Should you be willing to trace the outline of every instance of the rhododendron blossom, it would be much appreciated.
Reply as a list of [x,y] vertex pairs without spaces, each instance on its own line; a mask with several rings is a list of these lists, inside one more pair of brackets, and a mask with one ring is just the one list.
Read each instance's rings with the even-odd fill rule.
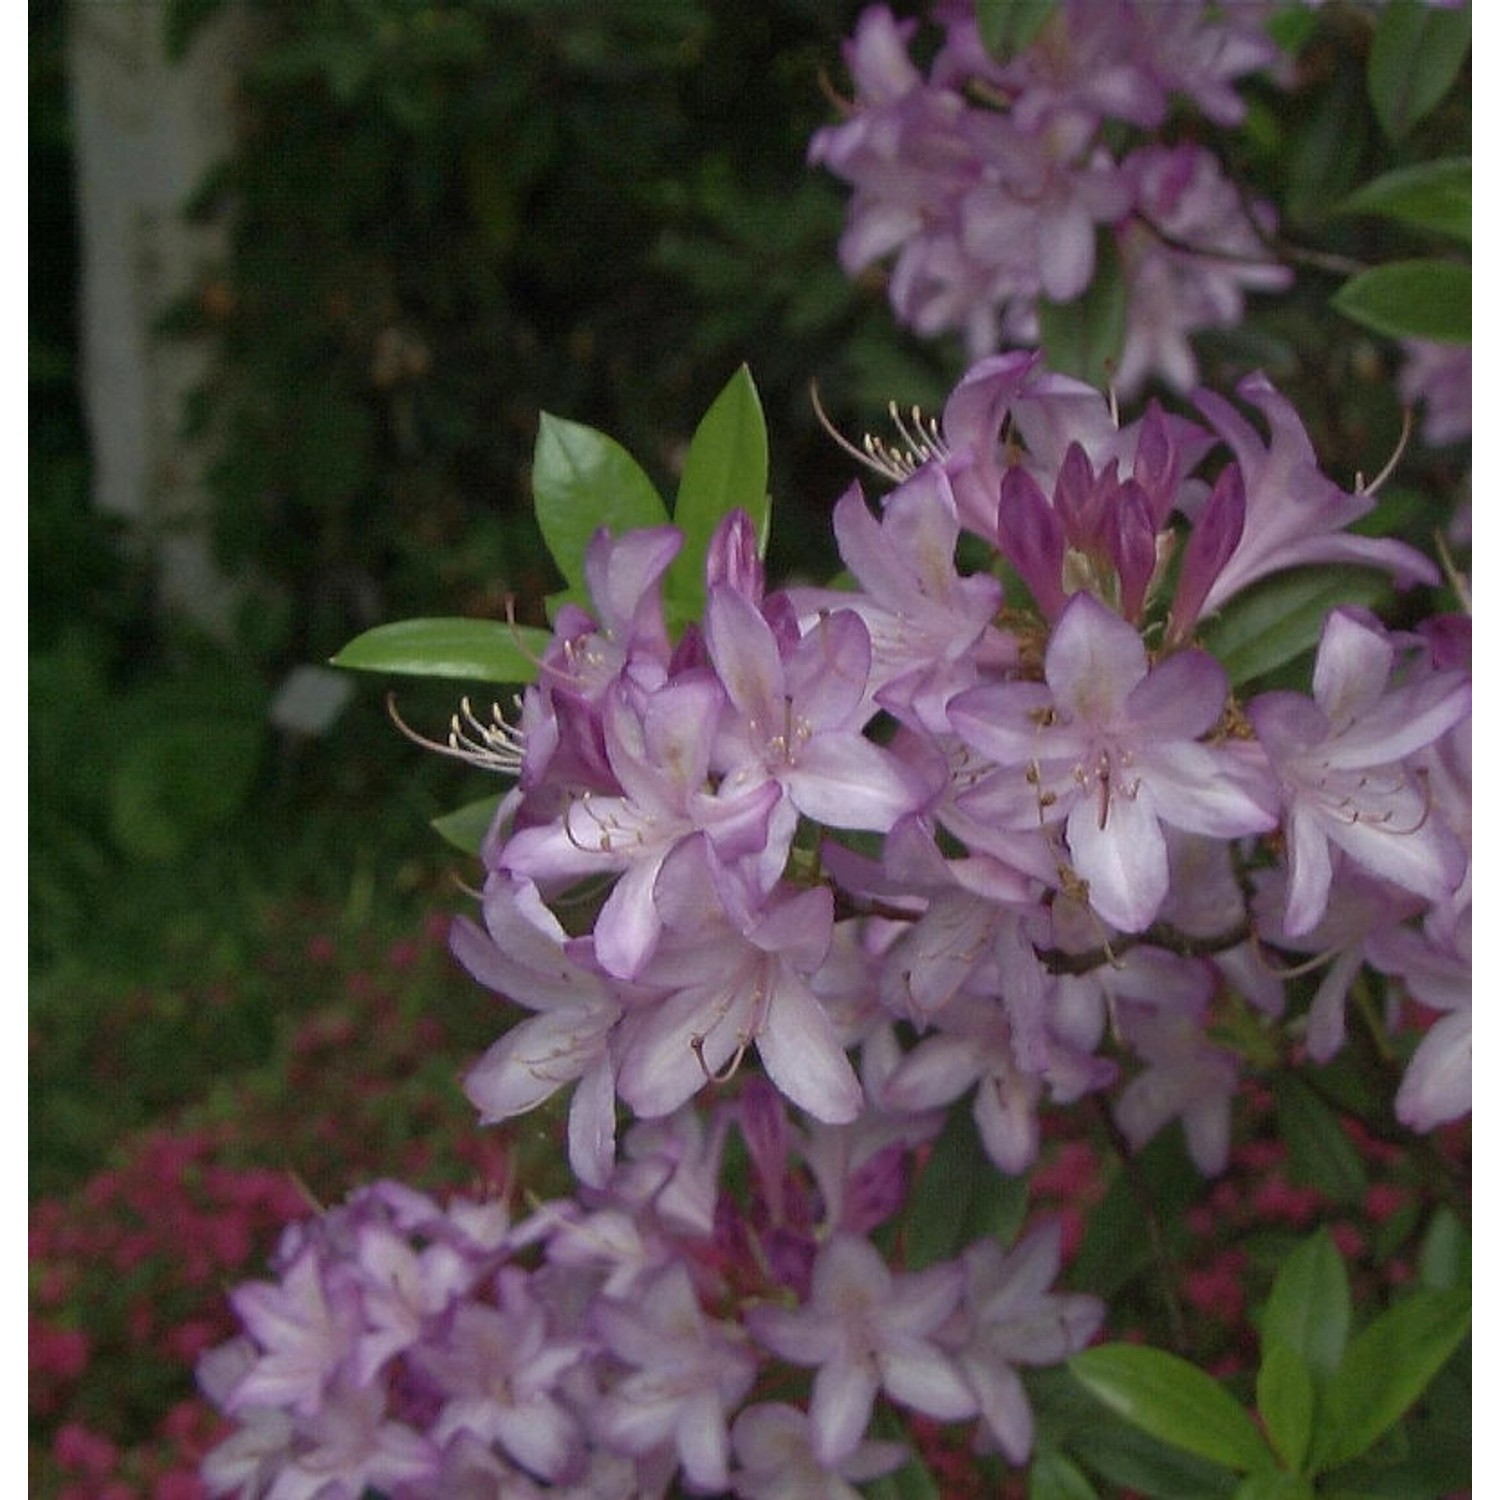
[[[244,1333],[204,1358],[204,1388],[240,1425],[204,1468],[211,1492],[357,1500],[368,1485],[404,1500],[473,1493],[848,1495],[911,1451],[883,1434],[940,1424],[972,1453],[1026,1464],[1036,1438],[1025,1370],[1069,1359],[1105,1318],[1096,1298],[1051,1289],[1062,1268],[1063,1226],[1018,1220],[998,1236],[911,1222],[915,1196],[953,1152],[995,1192],[1042,1160],[1047,1120],[1093,1101],[1122,1153],[1174,1132],[1202,1175],[1230,1167],[1241,1088],[1277,1045],[1326,1063],[1343,1045],[1350,992],[1372,974],[1426,1021],[1393,1101],[1402,1123],[1428,1130],[1468,1111],[1471,699],[1467,627],[1450,616],[1394,631],[1362,607],[1320,607],[1317,637],[1293,610],[1264,665],[1215,654],[1220,630],[1264,584],[1306,583],[1310,564],[1355,563],[1406,589],[1437,573],[1407,544],[1350,532],[1376,501],[1326,478],[1296,412],[1262,375],[1238,387],[1270,428],[1264,439],[1230,399],[1196,391],[1201,422],[1154,404],[1127,420],[1107,395],[1015,351],[977,363],[933,420],[899,420],[900,447],[869,439],[861,453],[887,492],[846,491],[832,517],[848,576],[840,587],[768,588],[755,518],[733,505],[697,535],[691,611],[668,569],[690,537],[672,526],[593,534],[583,559],[593,601],[564,604],[514,719],[475,729],[468,758],[509,779],[478,852],[485,871],[476,914],[453,925],[452,952],[511,1017],[464,1080],[484,1122],[510,1121],[568,1090],[567,1145],[577,1191],[531,1204],[525,1218],[378,1185],[285,1237],[270,1280],[234,1293]],[[1115,80],[1143,116],[1192,72],[1203,35],[1186,16],[1152,23],[1175,42],[1153,91]],[[889,22],[863,27],[859,66],[894,100],[914,87]],[[1254,47],[1196,75],[1203,108],[1230,111],[1232,76]]]

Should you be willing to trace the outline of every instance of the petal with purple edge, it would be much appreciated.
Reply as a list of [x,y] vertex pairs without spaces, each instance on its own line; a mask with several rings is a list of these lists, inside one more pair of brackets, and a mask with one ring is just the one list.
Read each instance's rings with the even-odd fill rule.
[[923,1340],[893,1345],[883,1354],[881,1362],[884,1387],[892,1398],[913,1409],[942,1420],[961,1420],[975,1415],[978,1409],[974,1393],[950,1357]]
[[1466,1010],[1443,1017],[1427,1033],[1407,1067],[1395,1103],[1397,1117],[1412,1130],[1426,1131],[1468,1113],[1472,1106],[1472,1014]]
[[1137,631],[1088,593],[1073,594],[1054,628],[1045,656],[1046,677],[1058,704],[1065,713],[1100,727],[1117,719],[1130,693],[1147,677],[1148,665],[1145,647]]
[[863,1105],[863,1091],[826,1012],[811,990],[798,977],[784,972],[778,981],[756,1041],[758,1052],[772,1081],[787,1098],[826,1124],[844,1124],[857,1118]]
[[1111,925],[1130,933],[1142,932],[1155,917],[1165,899],[1169,882],[1167,851],[1155,805],[1148,788],[1140,786],[1133,795],[1117,793],[1109,797],[1106,815],[1101,819],[1097,798],[1081,799],[1069,814],[1066,825],[1068,844],[1075,869],[1088,883],[1090,905]]
[[814,1379],[809,1415],[814,1437],[814,1450],[821,1463],[832,1466],[852,1454],[863,1439],[873,1411],[879,1380],[873,1362],[861,1359],[838,1359],[823,1365]]

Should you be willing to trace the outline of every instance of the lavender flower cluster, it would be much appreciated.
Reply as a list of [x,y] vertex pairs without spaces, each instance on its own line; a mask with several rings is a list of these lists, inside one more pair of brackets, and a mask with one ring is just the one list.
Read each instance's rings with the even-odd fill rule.
[[[670,630],[662,583],[685,538],[675,526],[596,532],[585,559],[591,608],[566,603],[515,719],[469,717],[453,749],[513,779],[485,842],[481,920],[458,920],[452,948],[470,973],[523,1011],[465,1080],[485,1122],[510,1120],[572,1086],[566,1138],[579,1193],[514,1225],[493,1205],[448,1209],[386,1186],[288,1236],[272,1283],[235,1294],[247,1335],[213,1357],[203,1379],[241,1428],[208,1466],[214,1493],[329,1500],[372,1486],[396,1495],[663,1494],[677,1474],[696,1492],[835,1497],[901,1461],[867,1431],[878,1396],[941,1421],[971,1422],[978,1442],[1023,1461],[1031,1429],[1016,1365],[1061,1359],[1093,1336],[1098,1304],[1046,1291],[1059,1267],[1057,1238],[1036,1230],[1006,1256],[992,1240],[915,1271],[892,1268],[870,1235],[907,1202],[907,1162],[965,1100],[994,1167],[1016,1175],[1038,1158],[1041,1107],[1101,1094],[1135,1147],[1177,1119],[1203,1172],[1225,1166],[1240,1060],[1210,1029],[1231,1008],[1274,1031],[1292,971],[1325,965],[1311,1008],[1284,1024],[1320,1060],[1340,1049],[1348,988],[1366,967],[1439,1014],[1409,1063],[1395,1109],[1416,1130],[1469,1109],[1470,685],[1467,620],[1446,616],[1397,632],[1355,606],[1326,613],[1307,692],[1282,687],[1242,700],[1202,641],[1206,621],[1286,570],[1350,563],[1408,584],[1440,581],[1430,561],[1404,543],[1351,530],[1376,501],[1324,477],[1296,411],[1262,376],[1240,384],[1241,405],[1200,390],[1194,419],[1152,406],[1125,425],[1105,394],[1015,352],[976,363],[932,422],[913,413],[896,448],[868,439],[864,455],[891,486],[874,510],[855,483],[833,511],[848,587],[768,589],[751,518],[731,510],[707,546],[703,617]],[[737,1197],[719,1184],[730,1130],[749,1154],[754,1190]],[[771,1396],[800,1368],[813,1372],[805,1406]],[[616,1147],[620,1103],[637,1122]]]
[[[1053,1363],[1087,1344],[1103,1318],[1096,1298],[1048,1291],[1060,1264],[1057,1225],[1039,1228],[1006,1254],[992,1240],[916,1272],[892,1273],[867,1236],[902,1203],[910,1147],[935,1133],[936,1119],[912,1117],[797,1130],[772,1089],[753,1082],[705,1121],[690,1109],[632,1129],[607,1186],[543,1205],[518,1224],[500,1201],[438,1203],[398,1183],[378,1182],[318,1218],[287,1230],[272,1267],[278,1280],[241,1286],[232,1296],[245,1333],[204,1357],[199,1378],[240,1429],[209,1456],[202,1473],[210,1493],[292,1500],[357,1500],[370,1487],[397,1500],[566,1495],[602,1500],[665,1496],[680,1478],[696,1493],[733,1493],[749,1500],[856,1500],[855,1482],[890,1472],[908,1457],[904,1444],[865,1437],[879,1392],[916,1413],[972,1422],[981,1441],[1021,1462],[1030,1448],[1032,1415],[1015,1367]],[[762,1377],[777,1360],[815,1372],[807,1409],[776,1398]],[[739,1204],[718,1186],[731,1130],[747,1149],[754,1187]]]
[[1245,111],[1234,82],[1279,60],[1258,5],[1211,6],[1200,0],[1064,0],[1029,44],[1003,60],[986,51],[972,0],[949,0],[933,9],[944,38],[925,74],[909,54],[917,26],[878,4],[863,12],[844,52],[856,93],[844,120],[815,134],[808,155],[854,187],[839,257],[851,276],[894,255],[887,291],[897,318],[922,335],[961,331],[972,358],[1039,341],[1038,304],[1074,302],[1095,279],[1097,236],[1108,234],[1124,286],[1126,333],[1114,383],[1127,396],[1157,376],[1185,394],[1198,378],[1191,333],[1239,323],[1246,291],[1284,290],[1292,276],[1264,246],[1275,222],[1270,204],[1245,201],[1211,149],[1191,141],[1168,145],[1155,138],[1175,98],[1186,100],[1214,125],[1237,125]]
[[[855,588],[767,590],[747,517],[728,516],[708,552],[706,612],[674,643],[665,623],[659,584],[682,539],[671,526],[595,537],[587,563],[595,614],[567,605],[514,726],[495,720],[475,758],[517,776],[488,838],[482,924],[460,918],[452,946],[473,975],[533,1014],[510,1029],[469,1075],[466,1088],[488,1122],[512,1118],[572,1083],[570,1163],[584,1183],[603,1185],[612,1169],[617,1098],[640,1118],[662,1118],[731,1076],[752,1048],[780,1093],[816,1120],[848,1125],[870,1108],[919,1113],[975,1092],[975,1113],[993,1163],[1014,1174],[1034,1161],[1041,1099],[1067,1103],[1121,1081],[1120,1056],[1145,1065],[1117,1094],[1119,1122],[1136,1144],[1179,1117],[1205,1172],[1223,1166],[1236,1064],[1206,1034],[1210,1005],[1226,990],[1277,1017],[1285,988],[1272,947],[1330,961],[1309,1028],[1315,1058],[1338,1050],[1344,993],[1361,964],[1400,975],[1417,999],[1453,1014],[1422,1046],[1397,1107],[1419,1129],[1466,1111],[1466,1001],[1435,976],[1467,971],[1469,718],[1466,620],[1396,634],[1354,607],[1327,614],[1308,694],[1275,690],[1238,703],[1221,664],[1193,642],[1198,623],[1266,576],[1301,566],[1352,562],[1405,583],[1439,581],[1431,562],[1402,542],[1349,531],[1375,500],[1323,477],[1296,411],[1259,375],[1239,387],[1269,434],[1215,392],[1195,396],[1207,427],[1157,407],[1122,427],[1105,395],[1018,352],[977,363],[904,454],[869,445],[894,487],[873,513],[856,483],[834,508],[834,531]],[[961,536],[1013,570],[1013,600],[994,570],[958,571]],[[1211,484],[1197,472],[1229,451]]]

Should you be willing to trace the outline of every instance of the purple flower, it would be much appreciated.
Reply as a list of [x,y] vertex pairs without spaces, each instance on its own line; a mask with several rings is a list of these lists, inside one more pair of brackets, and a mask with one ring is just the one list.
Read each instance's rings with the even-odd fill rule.
[[858,1500],[862,1492],[855,1485],[882,1476],[899,1467],[908,1455],[901,1443],[868,1441],[859,1444],[851,1453],[828,1466],[816,1454],[807,1414],[781,1401],[746,1407],[735,1420],[731,1435],[739,1465],[732,1475],[733,1493],[743,1500]]
[[360,1322],[359,1302],[352,1286],[329,1281],[320,1246],[309,1242],[291,1259],[278,1282],[248,1282],[231,1293],[230,1300],[245,1329],[258,1347],[256,1360],[227,1395],[226,1405],[233,1412],[253,1406],[286,1406],[298,1414],[309,1415],[321,1409],[328,1386],[354,1348]]
[[1087,593],[1073,595],[1051,635],[1045,658],[1046,685],[1020,682],[978,687],[954,700],[949,711],[955,730],[998,768],[959,801],[973,816],[1005,830],[1063,821],[1072,868],[1087,885],[1089,902],[1104,920],[1126,932],[1142,932],[1155,917],[1169,890],[1167,851],[1162,824],[1226,839],[1273,828],[1272,792],[1262,769],[1246,758],[1199,742],[1217,724],[1226,699],[1227,683],[1219,665],[1200,651],[1184,651],[1151,668],[1139,634]]
[[930,787],[916,771],[861,733],[873,710],[867,695],[871,658],[870,634],[857,614],[848,609],[822,614],[785,654],[758,607],[734,589],[722,586],[710,592],[704,624],[707,649],[735,713],[722,724],[716,754],[731,790],[771,777],[800,814],[831,827],[883,831],[930,796]]
[[1105,1310],[1098,1298],[1081,1294],[1055,1293],[1048,1290],[1060,1271],[1062,1230],[1055,1221],[1034,1230],[1007,1252],[993,1238],[977,1240],[962,1253],[965,1274],[964,1333],[955,1343],[958,1363],[978,1397],[983,1425],[1012,1464],[1023,1465],[1031,1454],[1034,1416],[1016,1368],[1054,1365],[1087,1345],[1101,1326]]
[[689,1483],[708,1492],[722,1492],[728,1488],[729,1412],[746,1396],[755,1378],[756,1360],[739,1329],[710,1320],[703,1312],[685,1266],[679,1262],[666,1267],[630,1303],[604,1299],[593,1306],[590,1320],[603,1343],[628,1371],[606,1389],[591,1413],[596,1434],[617,1451],[640,1456],[666,1445],[674,1449]]
[[1403,400],[1410,404],[1423,406],[1422,438],[1429,445],[1440,446],[1461,441],[1470,437],[1472,425],[1472,347],[1467,344],[1447,344],[1414,339],[1402,341],[1405,359],[1398,377],[1398,387]]
[[1116,1100],[1114,1113],[1122,1131],[1137,1151],[1173,1118],[1182,1120],[1192,1161],[1207,1175],[1222,1173],[1229,1161],[1230,1105],[1239,1083],[1235,1057],[1207,1040],[1204,1007],[1123,1005],[1119,1008],[1118,1019],[1124,1038],[1144,1059],[1147,1067],[1129,1082]]
[[623,1010],[606,979],[569,956],[566,934],[530,883],[497,871],[486,882],[484,901],[485,930],[463,917],[455,921],[450,938],[454,954],[476,979],[537,1014],[511,1027],[468,1072],[464,1087],[486,1123],[504,1120],[539,1105],[566,1083],[578,1082],[569,1115],[569,1160],[584,1182],[603,1183],[614,1157],[614,1064],[609,1041]]
[[1472,959],[1470,881],[1469,876],[1451,902],[1430,911],[1420,932],[1409,928],[1390,928],[1373,936],[1368,946],[1371,966],[1402,979],[1408,992],[1422,1005],[1443,1013],[1423,1037],[1407,1066],[1395,1102],[1396,1117],[1413,1130],[1427,1131],[1469,1113],[1472,1106]]
[[[1131,184],[1135,212],[1118,229],[1118,245],[1127,292],[1127,333],[1113,381],[1122,394],[1134,393],[1154,373],[1182,394],[1190,392],[1198,379],[1198,365],[1189,337],[1202,330],[1237,326],[1243,315],[1246,292],[1284,292],[1294,280],[1290,269],[1275,261],[1263,241],[1274,226],[1273,209],[1261,201],[1247,206],[1213,154],[1200,146],[1141,146],[1124,160],[1121,169]],[[1151,14],[1172,14],[1182,7],[1156,6]]]
[[844,562],[862,585],[862,593],[800,590],[794,596],[802,612],[851,608],[864,620],[871,642],[869,693],[892,712],[935,733],[947,728],[941,709],[950,695],[976,682],[979,671],[1011,664],[1015,646],[992,626],[1001,602],[1000,584],[986,574],[960,575],[954,562],[960,523],[945,461],[921,465],[887,498],[879,521],[870,511],[857,483],[846,492],[834,509],[834,528]]
[[1429,559],[1398,540],[1349,534],[1347,528],[1375,507],[1372,492],[1345,493],[1320,473],[1311,443],[1293,407],[1259,373],[1239,382],[1239,396],[1261,409],[1270,431],[1269,446],[1223,396],[1201,389],[1193,399],[1233,451],[1245,484],[1246,509],[1242,539],[1207,594],[1201,609],[1208,615],[1255,580],[1283,569],[1316,564],[1349,563],[1391,572],[1399,585],[1439,582],[1439,575]]
[[729,859],[763,851],[778,870],[785,850],[767,851],[770,816],[781,795],[777,782],[764,780],[746,789],[713,790],[709,775],[718,724],[725,701],[722,687],[710,674],[680,675],[652,692],[633,691],[618,683],[606,691],[601,714],[608,761],[623,791],[619,796],[580,795],[551,823],[518,830],[499,852],[498,869],[531,879],[544,888],[617,871],[620,875],[594,922],[595,955],[606,972],[628,981],[640,972],[660,936],[661,924],[651,891],[668,853],[686,838],[705,830]]
[[1466,857],[1458,838],[1432,811],[1428,794],[1406,759],[1436,740],[1469,712],[1470,688],[1467,674],[1458,671],[1428,672],[1401,685],[1390,686],[1397,663],[1394,643],[1382,629],[1349,610],[1333,610],[1325,623],[1314,668],[1312,700],[1291,692],[1270,692],[1251,701],[1246,711],[1282,787],[1288,874],[1284,931],[1293,938],[1309,932],[1323,917],[1333,877],[1333,849],[1404,890],[1434,901],[1450,896],[1463,876]]
[[834,1027],[808,982],[828,951],[832,928],[832,898],[826,886],[803,890],[779,889],[762,899],[717,860],[705,839],[687,841],[662,867],[654,895],[669,936],[639,978],[664,997],[635,1009],[622,1040],[619,1080],[620,1094],[644,1117],[669,1114],[754,1046],[769,1076],[783,1094],[816,1117],[832,1122],[851,1120],[860,1109],[861,1090]]
[[882,1389],[900,1404],[946,1421],[974,1416],[978,1404],[953,1359],[935,1341],[936,1332],[958,1306],[965,1282],[960,1265],[948,1261],[916,1273],[892,1273],[869,1241],[841,1232],[824,1243],[814,1267],[810,1300],[797,1310],[764,1303],[749,1310],[746,1320],[752,1335],[774,1353],[794,1363],[816,1367],[809,1413],[814,1453],[824,1465],[833,1465],[857,1451],[871,1417],[876,1395]]
[[562,1376],[585,1356],[584,1341],[557,1335],[532,1288],[529,1273],[513,1266],[500,1269],[496,1284],[498,1306],[470,1301],[456,1308],[440,1340],[417,1349],[412,1362],[415,1369],[434,1384],[443,1402],[431,1434],[440,1446],[462,1431],[499,1446],[517,1463],[537,1477],[552,1480],[567,1478],[582,1462],[582,1433],[576,1417],[559,1402],[556,1388]]

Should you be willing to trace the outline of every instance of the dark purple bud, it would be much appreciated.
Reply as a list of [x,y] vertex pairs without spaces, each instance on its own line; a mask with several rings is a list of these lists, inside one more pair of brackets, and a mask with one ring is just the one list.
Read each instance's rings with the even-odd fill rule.
[[761,613],[771,630],[779,652],[784,658],[788,656],[801,638],[801,629],[798,612],[794,603],[785,591],[778,590],[765,599],[761,608]]
[[1246,495],[1239,464],[1231,463],[1222,471],[1210,495],[1196,519],[1183,552],[1182,562],[1167,635],[1167,645],[1177,646],[1186,640],[1196,625],[1206,595],[1240,543],[1245,521]]
[[782,1096],[768,1083],[755,1075],[747,1078],[738,1103],[738,1113],[740,1130],[750,1155],[763,1198],[773,1223],[781,1223],[786,1215],[785,1191],[789,1164],[789,1141],[786,1111]]
[[1150,508],[1155,530],[1160,531],[1165,525],[1173,507],[1178,484],[1179,458],[1166,418],[1159,404],[1153,399],[1142,421],[1132,473],[1132,477],[1141,487]]
[[1080,444],[1072,441],[1066,450],[1054,489],[1053,502],[1069,543],[1079,550],[1090,551],[1097,519],[1095,512],[1096,486],[1092,465]]
[[700,623],[696,621],[689,621],[684,628],[682,637],[674,649],[669,663],[668,676],[674,678],[697,669],[711,667],[711,662],[704,639]]
[[710,540],[706,560],[706,583],[709,590],[725,584],[758,605],[764,592],[765,572],[759,555],[758,542],[752,518],[741,508],[736,508],[727,514],[719,524]]
[[1146,593],[1155,569],[1157,528],[1148,500],[1141,486],[1131,479],[1120,487],[1109,507],[1107,548],[1120,585],[1120,612],[1123,618],[1133,623],[1138,620],[1145,602]]
[[1011,467],[1003,476],[997,522],[997,539],[1000,550],[1021,577],[1045,617],[1055,619],[1066,602],[1061,578],[1066,544],[1061,522],[1033,477],[1020,467]]

